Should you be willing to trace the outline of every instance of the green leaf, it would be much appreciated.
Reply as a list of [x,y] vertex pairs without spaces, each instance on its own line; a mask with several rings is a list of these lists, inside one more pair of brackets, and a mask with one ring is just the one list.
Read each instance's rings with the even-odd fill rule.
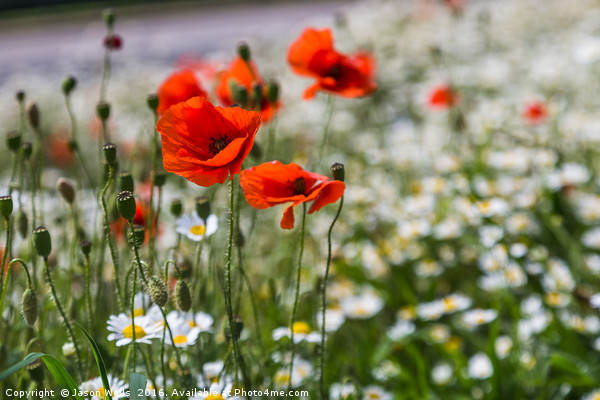
[[91,346],[93,351],[94,356],[103,384],[105,391],[106,396],[108,400],[112,400],[110,384],[109,383],[107,374],[105,364],[102,357],[98,347],[94,340],[85,330],[85,329],[78,324],[76,324],[79,329],[83,332]]
[[144,393],[146,389],[146,383],[147,379],[144,375],[132,372],[130,375],[130,385],[129,383],[130,391],[130,400],[134,400],[138,399],[143,400],[147,398]]
[[44,353],[30,353],[21,361],[11,366],[5,370],[0,373],[0,382],[1,382],[17,371],[44,355]]
[[[78,387],[64,367],[59,361],[50,355],[45,354],[41,356],[41,357],[44,362],[51,373],[60,386],[64,388],[64,389],[68,389],[70,393],[78,393],[79,390]],[[77,400],[85,400],[80,396],[76,394],[73,397]]]

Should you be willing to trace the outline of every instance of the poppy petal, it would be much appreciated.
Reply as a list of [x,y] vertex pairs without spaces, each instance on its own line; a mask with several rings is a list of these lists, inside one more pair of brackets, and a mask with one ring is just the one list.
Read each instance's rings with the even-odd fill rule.
[[320,191],[317,197],[311,206],[308,212],[310,215],[314,212],[318,211],[324,206],[328,204],[336,202],[340,197],[344,194],[345,186],[344,182],[338,181],[331,181],[326,183]]

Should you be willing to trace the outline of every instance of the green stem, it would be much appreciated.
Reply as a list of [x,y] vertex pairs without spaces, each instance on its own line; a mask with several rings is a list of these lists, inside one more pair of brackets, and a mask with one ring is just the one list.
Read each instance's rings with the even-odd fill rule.
[[86,303],[88,314],[88,328],[89,332],[92,332],[92,302],[91,298],[90,279],[91,274],[90,269],[90,259],[87,255],[84,257],[85,267],[85,283],[86,299]]
[[80,378],[83,380],[84,378],[84,371],[79,349],[77,342],[70,323],[66,316],[56,293],[49,269],[47,257],[44,257],[44,266],[46,274],[46,277],[50,286],[53,297],[60,314],[67,328],[70,337],[74,345],[79,369]]
[[323,130],[321,142],[319,148],[318,157],[315,166],[318,167],[321,165],[323,155],[325,147],[326,147],[329,129],[333,114],[334,104],[334,96],[329,95],[327,102],[326,108],[326,112],[325,116],[326,120]]
[[5,219],[6,240],[5,244],[4,251],[2,258],[2,263],[0,267],[0,287],[2,287],[2,291],[0,301],[0,324],[1,326],[2,317],[3,303],[10,271],[10,266],[6,274],[6,283],[4,280],[5,270],[5,266],[8,258],[10,242],[10,217]]
[[71,137],[73,149],[78,157],[80,164],[86,177],[88,181],[89,187],[92,188],[96,186],[93,178],[87,166],[79,145],[77,131],[77,126],[75,116],[73,112],[69,95],[65,94],[65,102],[71,125]]
[[[107,88],[110,77],[111,71],[111,49],[107,47],[105,49],[103,68],[100,92],[100,101],[105,101]],[[107,38],[113,35],[113,30],[109,26],[107,34]]]
[[[150,230],[149,253],[150,264],[152,271],[154,268],[155,248],[155,238],[157,232],[153,233],[152,230],[154,227],[154,182],[156,174],[157,165],[158,141],[156,128],[153,129],[153,141],[151,161],[151,174],[150,181],[151,179],[150,207],[147,225]],[[153,110],[154,120],[154,127],[156,127],[158,121],[158,115],[155,109]],[[160,207],[160,187],[159,190],[159,197],[156,214],[158,219],[158,215]],[[158,220],[155,225],[158,227]]]
[[326,310],[326,292],[332,255],[332,242],[331,237],[333,228],[339,217],[343,206],[344,197],[342,195],[337,212],[332,222],[328,231],[328,251],[325,274],[323,279],[321,291],[322,303],[321,345],[320,354],[320,369],[319,386],[321,398],[322,400],[326,399],[326,393],[324,387],[325,343]]
[[[134,268],[133,271],[132,289],[131,298],[131,304],[130,308],[132,325],[132,352],[133,368],[133,372],[136,372],[136,344],[135,321],[135,308],[134,301],[136,292],[137,270],[139,268]],[[133,230],[131,225],[130,230],[133,236]],[[132,241],[135,242],[135,240]]]
[[298,259],[296,283],[294,304],[293,306],[292,317],[290,325],[290,337],[291,341],[290,346],[291,359],[290,360],[289,371],[288,392],[292,387],[292,374],[295,354],[294,331],[293,329],[296,317],[300,288],[301,272],[302,260],[304,248],[305,225],[306,215],[306,203],[302,203],[303,207],[302,219],[300,237],[300,250]]
[[100,196],[104,214],[104,234],[108,243],[114,269],[116,291],[119,309],[124,309],[124,297],[122,297],[120,280],[119,277],[119,271],[117,254],[110,230],[110,226],[107,203],[105,197],[106,193],[112,182],[114,173],[114,168],[111,164],[109,167],[109,177]]

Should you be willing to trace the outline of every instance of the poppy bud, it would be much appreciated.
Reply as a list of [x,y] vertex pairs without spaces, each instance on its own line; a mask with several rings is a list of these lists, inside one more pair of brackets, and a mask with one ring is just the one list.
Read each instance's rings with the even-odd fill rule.
[[263,86],[259,83],[258,82],[253,85],[252,90],[252,100],[254,104],[259,106],[262,102],[263,96]]
[[20,90],[16,92],[16,98],[18,102],[23,102],[25,99],[25,92],[22,90]]
[[157,95],[158,94],[149,94],[146,99],[148,107],[153,111],[156,111],[159,105],[159,99]]
[[90,241],[86,240],[80,242],[80,247],[82,252],[85,257],[88,257],[91,252],[92,243]]
[[44,380],[44,369],[41,362],[41,359],[38,359],[33,362],[29,364],[26,368],[32,380],[36,382],[38,385],[42,385]]
[[26,160],[29,159],[32,153],[32,144],[29,142],[26,142],[22,143],[21,147],[23,154],[23,155]]
[[345,180],[345,168],[343,164],[339,163],[334,163],[330,168],[333,179],[336,180],[344,182]]
[[68,204],[73,204],[75,197],[75,192],[74,185],[72,181],[66,178],[60,177],[57,182],[57,189],[59,193]]
[[279,98],[279,85],[277,82],[273,81],[274,82],[270,82],[267,86],[267,98],[269,102],[269,103],[273,104],[277,102]]
[[22,314],[28,326],[33,326],[37,319],[38,315],[38,299],[37,295],[34,290],[28,288],[23,292],[22,301]]
[[116,145],[112,143],[108,143],[104,145],[103,145],[102,149],[104,154],[104,157],[106,161],[109,165],[113,165],[116,161],[116,157],[117,151]]
[[13,210],[13,203],[12,198],[9,194],[5,196],[0,196],[0,212],[4,219],[8,220]]
[[166,287],[162,280],[156,276],[152,276],[148,283],[148,291],[153,302],[160,307],[165,306],[168,300],[168,295]]
[[16,217],[16,223],[17,229],[20,235],[23,239],[27,237],[28,227],[28,222],[27,215],[21,210],[19,210]]
[[101,101],[97,103],[96,107],[96,111],[97,115],[101,120],[105,121],[109,118],[110,114],[110,104],[106,102],[102,101]]
[[173,216],[177,218],[181,216],[183,209],[182,204],[180,199],[173,199],[170,205],[170,211]]
[[104,45],[107,49],[112,50],[117,50],[121,49],[122,45],[122,40],[120,36],[116,35],[110,35],[105,37],[104,41]]
[[238,54],[240,58],[246,62],[250,61],[251,57],[251,55],[249,47],[246,43],[241,43],[238,47]]
[[209,215],[210,215],[211,209],[210,201],[208,197],[206,196],[200,196],[196,198],[195,209],[197,214],[199,215],[205,222]]
[[16,152],[20,149],[21,145],[21,134],[17,131],[11,131],[6,134],[6,140],[7,146],[11,152]]
[[39,129],[40,121],[40,114],[39,109],[36,103],[32,103],[29,108],[28,111],[28,118],[31,125],[36,131]]
[[68,76],[63,80],[62,85],[62,90],[66,97],[67,96],[68,96],[76,86],[77,82],[75,78],[71,76]]
[[188,286],[184,280],[180,279],[176,283],[175,294],[176,304],[179,310],[185,312],[189,311],[191,307],[191,294]]
[[237,85],[234,85],[232,89],[234,90],[232,90],[234,101],[242,106],[246,106],[248,102],[248,92],[246,88],[246,87],[241,86]]
[[112,28],[114,24],[115,18],[115,14],[114,9],[110,8],[109,8],[103,10],[102,16],[105,23],[106,23],[107,27]]
[[121,216],[128,221],[132,221],[135,216],[136,210],[136,202],[132,192],[128,191],[121,191],[117,196],[117,208]]
[[129,242],[132,247],[135,246],[142,246],[145,240],[145,229],[143,225],[140,225],[136,224],[133,228],[133,232],[129,232]]
[[46,259],[50,255],[52,247],[51,244],[51,238],[49,233],[47,229],[43,226],[38,226],[33,232],[33,236],[34,246],[38,255]]
[[[233,338],[234,340],[238,340],[240,338],[244,325],[242,318],[236,315],[234,315],[233,320]],[[229,326],[226,330],[226,334],[227,338],[231,339],[231,335],[230,333]]]
[[161,187],[165,184],[167,176],[165,172],[163,171],[156,171],[154,175],[154,177],[153,182],[154,186]]
[[134,191],[134,181],[132,176],[130,172],[128,171],[123,171],[118,174],[118,182],[119,190],[122,191],[128,191],[133,193]]

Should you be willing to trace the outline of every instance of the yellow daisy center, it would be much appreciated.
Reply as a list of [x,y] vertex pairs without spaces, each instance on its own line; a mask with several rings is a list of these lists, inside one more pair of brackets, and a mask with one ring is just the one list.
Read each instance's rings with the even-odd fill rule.
[[136,317],[144,315],[144,310],[141,308],[137,308],[139,309],[134,309],[134,317]]
[[144,331],[142,327],[135,325],[135,329],[133,325],[128,325],[123,331],[123,335],[127,338],[131,339],[133,338],[134,328],[135,330],[135,334],[136,340],[145,336],[146,336],[146,332]]
[[293,323],[292,329],[295,335],[296,334],[309,334],[311,331],[309,326],[306,322],[300,321],[298,321]]
[[187,337],[184,335],[177,335],[179,336],[175,336],[173,340],[175,344],[183,344],[187,343]]
[[104,399],[106,398],[106,395],[104,387],[102,387],[98,389],[95,394],[97,398]]
[[191,321],[188,321],[188,324],[190,328],[194,328],[196,325],[194,321],[193,320],[189,320]]
[[220,394],[210,394],[204,399],[224,400],[224,397]]
[[206,230],[205,226],[203,225],[195,225],[190,228],[190,233],[194,235],[204,235]]

